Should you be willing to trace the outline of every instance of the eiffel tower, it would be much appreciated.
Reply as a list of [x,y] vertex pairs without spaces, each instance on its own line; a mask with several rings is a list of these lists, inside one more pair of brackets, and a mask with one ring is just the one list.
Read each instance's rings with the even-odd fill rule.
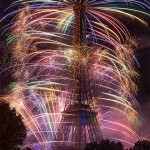
[[57,132],[55,136],[54,142],[52,145],[52,150],[82,150],[84,147],[86,143],[91,142],[97,141],[98,142],[102,140],[102,134],[96,117],[97,113],[94,111],[92,107],[93,97],[92,82],[90,81],[89,68],[88,61],[87,63],[86,59],[88,56],[88,49],[86,45],[86,40],[85,38],[86,30],[85,11],[86,7],[84,4],[84,0],[76,0],[76,1],[73,7],[75,16],[74,24],[73,43],[73,49],[78,52],[78,57],[77,61],[73,62],[72,66],[76,66],[71,68],[72,73],[69,77],[73,79],[71,83],[69,83],[67,98],[64,110],[62,113],[62,117],[61,122],[58,127]]

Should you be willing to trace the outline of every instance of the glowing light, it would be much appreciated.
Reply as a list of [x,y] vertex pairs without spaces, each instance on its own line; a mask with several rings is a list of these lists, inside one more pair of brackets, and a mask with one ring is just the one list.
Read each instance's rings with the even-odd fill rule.
[[[75,68],[80,54],[72,47],[72,38],[74,22],[74,16],[73,7],[76,0],[28,0],[21,0],[13,3],[11,7],[21,4],[24,5],[20,9],[11,13],[4,17],[1,21],[7,18],[13,14],[17,15],[10,24],[3,27],[3,33],[11,29],[11,34],[8,38],[8,43],[12,43],[12,51],[18,63],[9,68],[12,72],[17,83],[10,85],[10,92],[2,97],[7,101],[20,113],[28,129],[28,137],[25,146],[28,145],[34,148],[38,147],[45,148],[49,148],[54,141],[54,137],[61,119],[61,115],[66,101],[68,92],[73,98],[75,94],[68,91],[69,84],[76,79],[69,77],[70,71],[73,75],[74,73],[70,68]],[[134,131],[141,123],[137,110],[138,104],[133,96],[137,91],[137,87],[133,79],[138,77],[138,73],[135,71],[134,67],[136,60],[134,54],[137,44],[130,36],[129,32],[125,26],[118,18],[119,15],[123,15],[126,18],[135,20],[142,24],[147,26],[146,22],[135,14],[137,13],[149,16],[149,14],[140,10],[136,10],[134,6],[138,6],[141,8],[149,8],[149,2],[137,0],[103,0],[97,1],[89,0],[85,0],[84,5],[86,6],[85,15],[87,27],[87,45],[83,47],[89,52],[87,57],[82,56],[80,61],[89,66],[89,73],[93,88],[93,104],[92,108],[98,112],[98,121],[104,136],[105,137],[125,142],[130,145],[140,138]],[[116,139],[115,134],[109,135],[110,131],[120,134]],[[61,143],[66,142],[62,140]],[[71,139],[69,142],[72,143]]]

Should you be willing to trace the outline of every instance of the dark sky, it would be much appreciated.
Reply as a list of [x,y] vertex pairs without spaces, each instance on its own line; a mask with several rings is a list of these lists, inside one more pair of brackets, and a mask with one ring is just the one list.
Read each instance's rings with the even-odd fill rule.
[[[137,98],[138,102],[139,101],[141,108],[141,114],[145,121],[141,131],[145,136],[149,136],[149,140],[150,138],[150,98],[150,31],[147,30],[149,29],[142,28],[138,28],[136,31],[135,28],[136,25],[132,23],[132,25],[129,25],[130,31],[133,31],[133,36],[134,36],[138,37],[139,42],[141,45],[141,47],[137,50],[136,55],[138,60],[140,64],[140,68],[138,68],[140,75],[139,81],[138,82],[139,90]],[[2,13],[4,9],[8,7],[14,0],[0,0],[0,16],[2,16],[8,12]],[[8,76],[10,75],[8,74],[5,76],[0,76],[0,84],[8,85],[11,80]],[[4,59],[2,57],[3,50],[1,49],[1,59],[0,60]],[[149,22],[150,24],[150,20],[149,18]],[[3,26],[3,24],[0,25],[1,26]],[[4,87],[2,85],[0,87]],[[1,65],[0,67],[2,67]]]
[[0,15],[2,13],[4,9],[8,7],[14,0],[0,0]]

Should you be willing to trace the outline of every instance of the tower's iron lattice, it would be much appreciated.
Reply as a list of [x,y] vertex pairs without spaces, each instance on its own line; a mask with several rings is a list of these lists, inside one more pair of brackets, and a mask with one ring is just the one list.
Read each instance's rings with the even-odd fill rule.
[[73,8],[74,10],[75,17],[73,39],[73,46],[74,50],[78,52],[78,60],[74,62],[73,62],[71,70],[72,74],[69,76],[73,79],[71,83],[69,83],[67,98],[64,110],[62,113],[62,117],[61,122],[58,127],[57,132],[55,136],[54,142],[52,145],[52,149],[55,150],[62,149],[60,150],[66,149],[71,150],[75,149],[78,150],[83,149],[83,148],[87,142],[92,142],[96,141],[98,142],[102,139],[102,135],[100,129],[96,116],[97,114],[92,108],[93,95],[92,86],[92,82],[90,81],[89,68],[88,62],[85,61],[88,56],[86,45],[86,41],[85,37],[86,31],[85,12],[86,7],[84,5],[83,1],[77,0],[76,3]]

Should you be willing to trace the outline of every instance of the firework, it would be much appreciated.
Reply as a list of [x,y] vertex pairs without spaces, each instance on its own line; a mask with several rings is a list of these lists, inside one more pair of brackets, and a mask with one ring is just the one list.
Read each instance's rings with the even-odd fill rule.
[[[49,148],[51,144],[54,140],[55,134],[60,123],[62,114],[67,98],[67,94],[71,94],[74,98],[76,93],[70,93],[70,84],[75,82],[73,77],[69,75],[74,73],[71,71],[77,67],[79,52],[74,48],[73,43],[74,11],[75,0],[41,0],[21,1],[13,2],[12,6],[20,5],[19,9],[2,18],[1,21],[12,15],[17,14],[11,23],[3,27],[3,34],[10,29],[10,34],[8,38],[8,42],[12,43],[12,51],[18,63],[8,69],[13,68],[13,76],[17,82],[10,84],[10,92],[2,97],[12,105],[22,117],[28,130],[28,137],[25,144],[33,148]],[[134,131],[141,123],[137,110],[138,104],[134,97],[137,91],[137,87],[133,79],[139,76],[135,69],[135,64],[136,60],[134,53],[137,46],[136,42],[132,39],[128,30],[120,19],[120,15],[126,19],[133,19],[147,27],[147,23],[135,14],[149,15],[143,8],[149,9],[149,2],[137,0],[101,0],[97,1],[89,0],[85,0],[82,4],[86,7],[85,11],[86,31],[86,43],[85,48],[88,52],[87,56],[80,59],[88,66],[90,79],[92,84],[93,98],[92,108],[98,113],[97,118],[104,137],[122,141],[128,145],[131,145],[140,138]],[[138,6],[140,9],[136,10]]]

